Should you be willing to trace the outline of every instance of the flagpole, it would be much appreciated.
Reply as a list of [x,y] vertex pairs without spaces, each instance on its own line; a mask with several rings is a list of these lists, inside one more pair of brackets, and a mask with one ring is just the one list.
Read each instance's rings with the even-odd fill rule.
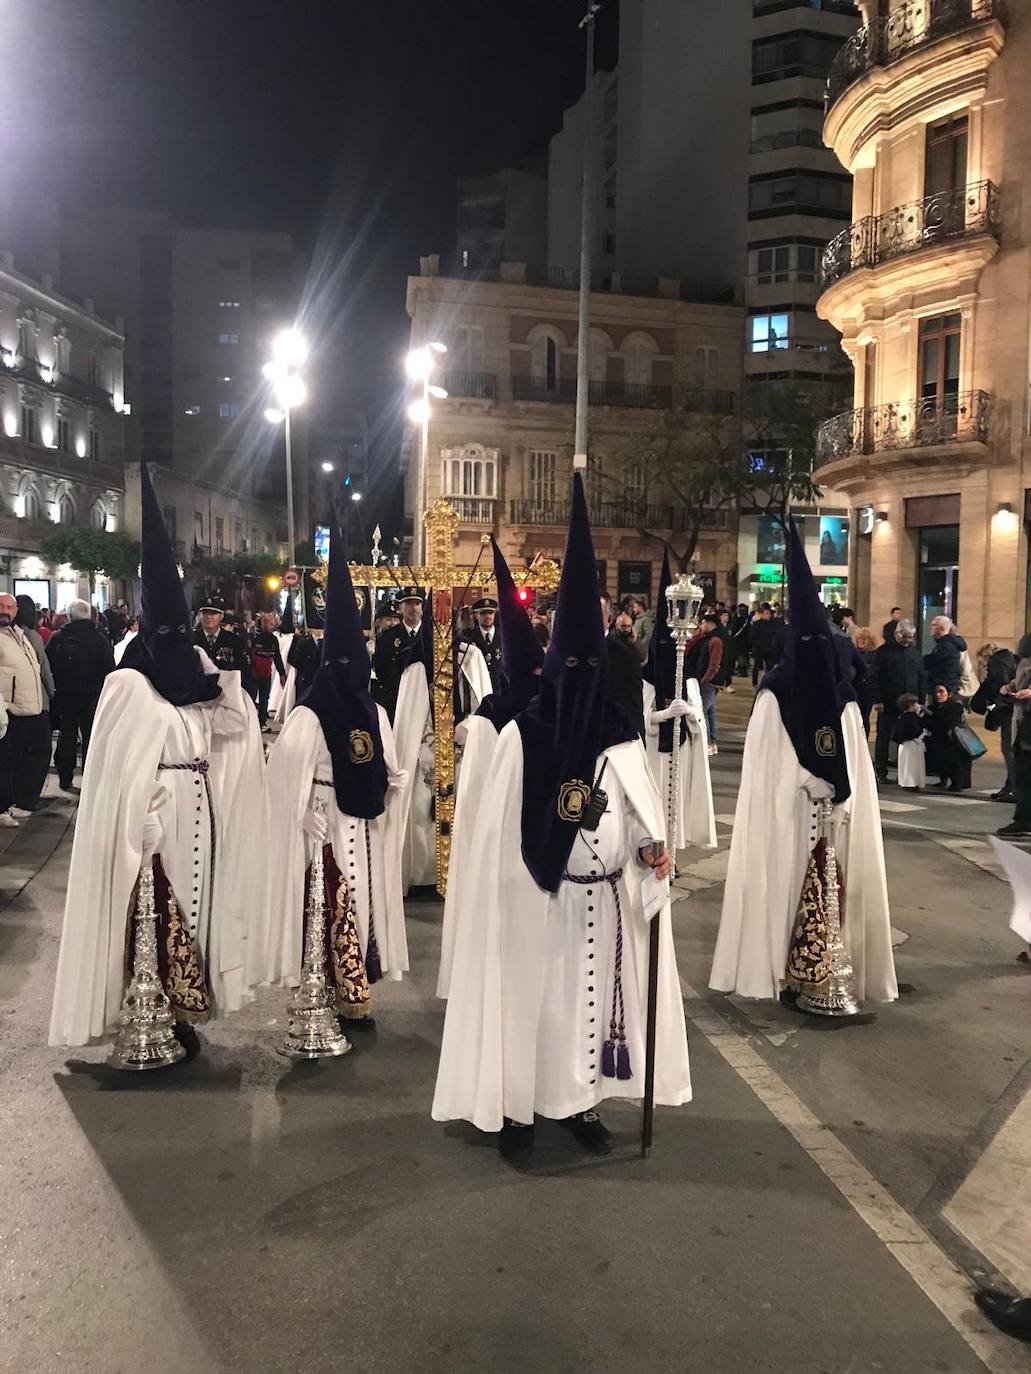
[[592,244],[594,228],[594,67],[595,17],[601,6],[598,0],[588,0],[587,10],[578,27],[586,28],[586,72],[583,105],[582,189],[577,371],[574,453],[574,470],[586,471],[588,452],[589,364],[589,332]]

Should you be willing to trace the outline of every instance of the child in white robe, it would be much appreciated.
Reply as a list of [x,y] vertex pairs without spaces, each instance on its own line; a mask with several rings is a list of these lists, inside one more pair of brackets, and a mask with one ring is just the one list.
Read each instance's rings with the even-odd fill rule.
[[923,709],[917,697],[911,694],[904,694],[898,699],[899,717],[893,731],[893,738],[898,745],[897,777],[900,790],[921,791],[926,784],[926,765],[924,739],[925,725]]

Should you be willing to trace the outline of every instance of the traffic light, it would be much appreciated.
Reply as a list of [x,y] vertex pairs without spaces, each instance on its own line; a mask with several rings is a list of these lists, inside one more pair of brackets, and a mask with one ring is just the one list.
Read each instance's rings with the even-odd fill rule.
[[520,603],[525,606],[532,604],[534,597],[533,589],[525,586],[522,586],[517,589],[517,596]]

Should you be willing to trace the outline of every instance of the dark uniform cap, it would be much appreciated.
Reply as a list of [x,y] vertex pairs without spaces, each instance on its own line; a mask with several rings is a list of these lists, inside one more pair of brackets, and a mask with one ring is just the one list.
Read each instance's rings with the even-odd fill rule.
[[495,598],[488,596],[484,596],[473,603],[472,608],[473,612],[491,611],[496,612],[498,609],[498,602]]
[[225,614],[227,609],[226,603],[223,597],[219,594],[214,594],[203,600],[199,608],[200,612],[211,611]]
[[418,601],[421,605],[424,600],[423,594],[417,586],[406,586],[400,589],[399,594],[396,599],[399,605],[408,601]]

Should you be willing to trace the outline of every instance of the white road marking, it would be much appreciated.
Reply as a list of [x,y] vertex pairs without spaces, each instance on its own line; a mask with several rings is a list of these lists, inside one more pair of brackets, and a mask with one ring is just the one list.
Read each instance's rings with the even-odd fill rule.
[[897,802],[881,798],[879,801],[880,810],[895,813],[909,812],[926,809],[924,805],[920,804]]
[[735,817],[731,812],[730,814],[715,814],[715,821],[719,824],[733,828]]
[[718,1015],[682,977],[687,1017],[790,1134],[965,1341],[992,1374],[1027,1374],[1027,1360],[1023,1348],[995,1330],[979,1312],[971,1298],[971,1285],[944,1250],[917,1221],[906,1212],[835,1135],[810,1110],[733,1025]]
[[1031,1094],[1029,1090],[1001,1128],[944,1210],[945,1219],[972,1243],[1022,1293],[1031,1293]]
[[988,873],[1004,882],[1008,881],[1001,865],[996,858],[994,851],[988,841],[959,836],[949,836],[935,835],[934,840],[942,847],[958,855]]

